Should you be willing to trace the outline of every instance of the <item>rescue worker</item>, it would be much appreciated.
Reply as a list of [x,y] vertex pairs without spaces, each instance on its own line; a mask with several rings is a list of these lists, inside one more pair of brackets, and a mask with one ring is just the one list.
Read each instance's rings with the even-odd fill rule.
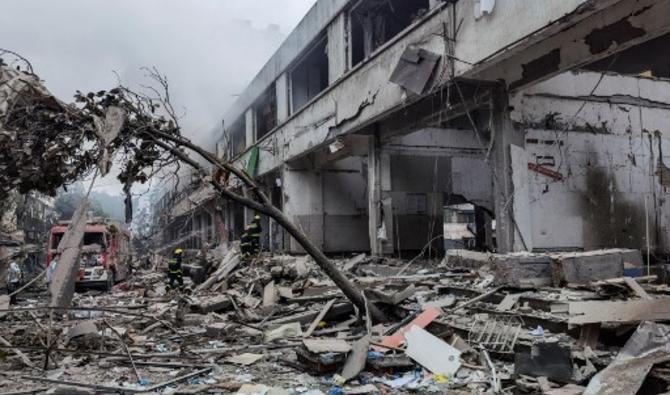
[[253,253],[253,249],[251,235],[251,231],[250,226],[246,226],[245,230],[240,239],[240,247],[243,258],[250,258]]
[[245,231],[242,235],[240,239],[240,246],[243,257],[246,258],[256,255],[260,252],[260,238],[262,234],[262,229],[260,221],[260,215],[256,214],[253,221],[248,225],[246,226]]
[[254,219],[249,226],[249,235],[251,240],[252,252],[253,255],[257,255],[260,251],[260,239],[262,234],[261,219],[260,215],[256,212]]
[[165,289],[169,290],[174,289],[174,283],[177,282],[180,289],[183,285],[183,275],[182,266],[183,250],[180,248],[175,249],[175,250],[172,258],[168,260],[168,284]]
[[7,289],[10,296],[10,304],[17,304],[17,296],[14,292],[19,289],[21,283],[22,277],[22,273],[18,263],[17,263],[15,259],[11,261],[7,274]]

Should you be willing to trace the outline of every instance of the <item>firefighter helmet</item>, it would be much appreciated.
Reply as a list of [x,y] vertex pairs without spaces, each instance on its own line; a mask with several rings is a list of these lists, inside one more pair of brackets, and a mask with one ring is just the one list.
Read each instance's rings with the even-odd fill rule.
[[183,252],[184,251],[180,248],[178,248],[173,252],[177,255],[181,255]]

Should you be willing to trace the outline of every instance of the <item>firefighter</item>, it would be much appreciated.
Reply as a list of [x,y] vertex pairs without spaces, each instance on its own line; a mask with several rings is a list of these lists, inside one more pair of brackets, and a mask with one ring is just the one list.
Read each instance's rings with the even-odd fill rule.
[[245,230],[240,239],[240,247],[243,258],[249,258],[253,254],[253,250],[250,226],[246,226]]
[[180,289],[183,285],[183,275],[182,266],[183,250],[180,248],[175,249],[175,250],[172,258],[168,260],[168,284],[165,289],[169,290],[174,289],[174,283],[177,282]]
[[245,231],[242,235],[240,239],[240,246],[243,257],[246,258],[256,255],[260,252],[260,239],[262,232],[260,221],[260,215],[256,214],[253,221],[248,225],[246,226]]
[[262,234],[261,219],[260,215],[256,212],[254,219],[249,226],[249,235],[251,240],[252,254],[257,255],[260,251],[260,239]]

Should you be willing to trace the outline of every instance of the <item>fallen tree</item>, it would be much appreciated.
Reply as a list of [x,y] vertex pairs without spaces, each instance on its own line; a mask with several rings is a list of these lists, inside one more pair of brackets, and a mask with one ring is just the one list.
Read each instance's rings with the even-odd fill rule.
[[[147,71],[155,86],[147,88],[147,92],[137,92],[122,86],[106,91],[85,94],[77,92],[75,105],[64,104],[48,93],[36,76],[29,71],[18,71],[0,64],[0,92],[8,92],[0,100],[0,144],[6,144],[5,152],[20,148],[25,156],[16,161],[9,156],[0,154],[0,182],[0,201],[11,188],[4,189],[7,184],[24,193],[33,190],[53,195],[58,188],[88,173],[98,164],[104,174],[108,168],[110,153],[115,151],[122,159],[122,171],[119,176],[128,195],[133,184],[146,182],[160,169],[179,161],[194,168],[204,182],[211,184],[222,197],[272,218],[292,236],[341,290],[348,299],[362,311],[368,311],[376,321],[384,320],[383,313],[370,303],[351,282],[299,228],[279,209],[272,204],[271,200],[248,173],[193,143],[183,136],[177,115],[171,103],[168,80],[154,69]],[[216,168],[218,175],[212,174],[191,155],[197,155]],[[105,121],[112,119],[121,129],[105,133]],[[58,162],[58,166],[48,165],[53,158]],[[29,163],[27,157],[35,157],[35,163]],[[123,122],[119,122],[119,113],[123,114]]]

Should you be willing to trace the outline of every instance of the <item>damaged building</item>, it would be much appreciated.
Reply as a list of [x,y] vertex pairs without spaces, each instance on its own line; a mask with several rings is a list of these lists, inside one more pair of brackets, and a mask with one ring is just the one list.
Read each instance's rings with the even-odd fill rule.
[[[421,250],[426,244],[440,250],[445,244],[440,235],[482,250],[516,251],[588,250],[608,247],[647,248],[663,254],[670,246],[666,227],[670,211],[663,202],[669,172],[663,153],[668,141],[664,119],[670,103],[667,56],[643,56],[668,43],[667,26],[657,23],[655,16],[669,11],[668,1],[564,1],[533,8],[520,1],[337,1],[319,1],[254,79],[227,114],[220,155],[251,171],[281,208],[327,253],[370,251],[379,255]],[[223,233],[238,238],[252,214],[240,206],[223,206]],[[264,246],[273,251],[300,252],[300,247],[272,223],[265,223]]]
[[[416,393],[589,395],[670,393],[670,277],[666,258],[670,248],[666,188],[670,188],[670,131],[665,121],[670,109],[670,0],[319,0],[226,113],[221,141],[206,148],[220,159],[192,145],[187,135],[147,114],[121,130],[124,138],[153,136],[137,147],[189,164],[192,173],[183,172],[151,206],[157,253],[133,257],[134,273],[105,292],[73,292],[88,203],[83,200],[57,248],[63,253],[48,292],[40,278],[0,299],[0,381],[1,395],[32,393],[202,393],[339,395]],[[237,241],[256,215],[248,206],[262,212],[262,251],[257,251],[254,231]]]

